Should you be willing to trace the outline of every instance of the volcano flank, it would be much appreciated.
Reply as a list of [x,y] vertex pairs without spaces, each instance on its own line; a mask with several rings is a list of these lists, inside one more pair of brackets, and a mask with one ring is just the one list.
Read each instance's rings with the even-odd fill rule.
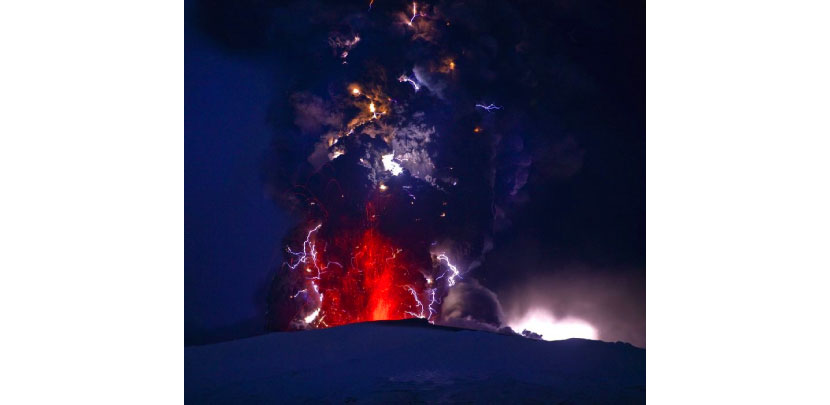
[[280,332],[218,344],[185,348],[186,403],[288,403],[309,402],[430,403],[434,402],[565,403],[640,403],[645,401],[645,351],[625,343],[614,343],[577,339],[550,342],[494,333],[433,325],[422,319],[357,323],[333,328],[295,332]]

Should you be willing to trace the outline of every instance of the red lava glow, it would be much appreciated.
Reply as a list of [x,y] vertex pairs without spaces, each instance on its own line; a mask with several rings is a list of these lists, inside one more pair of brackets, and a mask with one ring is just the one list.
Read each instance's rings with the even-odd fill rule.
[[[307,323],[306,327],[325,327],[365,321],[402,319],[413,317],[406,311],[414,311],[417,304],[406,288],[408,285],[420,291],[418,279],[424,277],[418,273],[409,271],[403,260],[402,250],[394,246],[375,229],[371,228],[357,232],[357,237],[339,236],[327,243],[318,239],[313,242],[318,250],[316,264],[320,268],[319,279],[315,277],[314,265],[309,263],[313,271],[306,273],[312,276],[305,281],[308,291],[316,290],[322,293],[322,303],[318,317]],[[335,261],[343,266],[331,264]]]
[[406,317],[405,310],[401,305],[406,297],[402,284],[406,284],[406,280],[399,279],[404,272],[397,262],[397,250],[376,233],[372,228],[364,232],[361,239],[361,244],[354,256],[355,266],[352,270],[362,276],[362,290],[360,294],[368,294],[368,300],[362,311],[359,311],[362,320],[374,320],[401,319]]

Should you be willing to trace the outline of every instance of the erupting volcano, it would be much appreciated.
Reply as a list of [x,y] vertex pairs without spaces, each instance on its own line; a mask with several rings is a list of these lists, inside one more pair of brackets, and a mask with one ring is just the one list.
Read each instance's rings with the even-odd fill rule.
[[[510,228],[512,214],[528,200],[523,189],[528,182],[533,162],[538,161],[549,176],[565,175],[580,152],[571,138],[561,138],[550,132],[550,114],[541,102],[546,96],[526,64],[528,45],[538,39],[519,32],[503,31],[496,21],[483,23],[466,8],[444,2],[430,3],[386,2],[375,4],[368,10],[340,4],[325,10],[310,9],[315,31],[327,34],[294,47],[297,62],[309,66],[308,72],[292,80],[271,118],[276,131],[264,172],[270,195],[298,221],[282,242],[283,265],[277,270],[269,289],[267,318],[271,330],[320,328],[362,321],[419,317],[434,322],[447,321],[449,314],[461,321],[483,322],[498,330],[504,324],[495,295],[475,280],[475,270],[480,266],[497,230]],[[474,295],[479,303],[465,306]]]
[[[309,226],[305,238],[295,247],[288,245],[285,250],[287,260],[283,265],[283,277],[290,281],[285,287],[294,289],[280,305],[296,308],[288,328],[298,329],[335,326],[362,321],[391,320],[417,317],[433,321],[439,313],[441,300],[461,276],[446,254],[435,250],[436,243],[429,243],[427,227],[417,225],[424,220],[417,217],[412,218],[411,232],[397,233],[383,231],[400,213],[394,209],[399,204],[409,207],[410,211],[417,212],[415,199],[408,187],[394,183],[388,186],[382,183],[376,190],[368,193],[369,199],[362,213],[345,207],[349,192],[342,190],[326,203],[318,199],[307,203],[311,207],[320,206],[318,224]],[[327,207],[334,207],[339,216],[332,218]]]
[[[308,87],[295,89],[289,97],[292,112],[285,117],[297,131],[278,134],[273,149],[274,163],[267,172],[267,180],[278,200],[299,218],[299,223],[284,241],[284,262],[273,281],[268,302],[270,327],[277,330],[317,328],[363,321],[421,318],[434,322],[442,319],[442,303],[465,273],[476,267],[489,244],[496,216],[504,216],[506,200],[526,182],[527,159],[516,162],[516,138],[504,148],[498,120],[502,107],[482,102],[494,98],[492,94],[476,94],[467,90],[477,79],[463,75],[474,70],[475,54],[456,55],[449,20],[437,7],[413,3],[393,11],[390,3],[333,25],[327,42],[333,52],[328,59],[340,73],[307,83]],[[400,58],[385,51],[396,48],[407,51]],[[469,70],[457,64],[460,59],[469,63]]]
[[[352,237],[335,238],[331,244],[325,243],[327,247],[325,252],[316,251],[320,241],[317,235],[323,225],[319,225],[311,230],[301,252],[288,251],[297,260],[288,267],[297,269],[303,266],[306,273],[304,288],[293,295],[291,299],[311,296],[306,302],[318,307],[302,319],[302,326],[333,326],[362,321],[400,319],[411,317],[431,318],[435,313],[435,289],[432,285],[433,276],[411,271],[412,265],[403,249],[396,248],[373,228],[363,230]],[[325,261],[328,255],[338,255],[334,252],[347,252],[352,247],[349,260],[341,262]]]
[[195,403],[645,403],[646,308],[645,303],[645,62],[643,3],[595,1],[562,2],[493,0],[227,0],[194,2],[186,61],[185,316],[185,402]]
[[645,352],[617,340],[645,348],[645,55],[642,4],[604,1],[564,2],[489,0],[229,0],[194,2],[186,76],[186,214],[185,325],[186,399],[194,403],[442,402],[499,403],[633,403],[645,400]]

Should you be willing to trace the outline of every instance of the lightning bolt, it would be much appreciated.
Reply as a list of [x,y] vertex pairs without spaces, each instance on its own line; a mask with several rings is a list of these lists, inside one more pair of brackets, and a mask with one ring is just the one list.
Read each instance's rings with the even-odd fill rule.
[[303,319],[306,324],[309,324],[313,322],[314,320],[319,314],[321,310],[322,309],[318,307],[317,309]]
[[430,314],[428,319],[431,319],[437,312],[433,307],[434,304],[436,304],[436,289],[434,288],[427,291],[430,296],[430,303],[428,307]]
[[303,294],[307,294],[308,290],[306,289],[302,289],[292,296],[292,299],[294,299],[298,297],[299,295]]
[[[447,278],[448,282],[448,286],[450,287],[454,286],[456,282],[455,279],[456,277],[461,278],[460,273],[455,265],[451,263],[448,257],[444,252],[436,257],[440,261],[442,260],[446,262],[447,266],[449,269],[451,274]],[[444,272],[438,279],[443,277],[448,273]]]
[[[316,310],[302,319],[306,325],[312,324],[320,313],[325,295],[320,291],[318,286],[314,280],[320,280],[322,273],[332,265],[343,267],[340,263],[331,261],[321,268],[316,245],[313,239],[313,235],[321,229],[322,223],[316,226],[309,231],[300,251],[293,251],[290,246],[286,246],[286,251],[297,259],[295,263],[288,262],[283,264],[295,271],[302,263],[306,265],[305,271],[311,274],[312,268],[316,269],[316,275],[310,275],[306,276],[318,298],[319,305]],[[302,289],[292,296],[292,299],[296,298],[303,293],[308,293],[308,289]]]
[[[331,265],[336,265],[342,268],[343,267],[340,263],[331,261],[321,268],[317,256],[318,253],[315,244],[312,240],[312,235],[318,231],[322,226],[322,222],[308,232],[306,240],[303,242],[302,251],[296,252],[291,249],[290,246],[286,246],[287,252],[299,259],[294,263],[284,263],[290,268],[295,271],[300,264],[310,264],[316,271],[316,275],[311,277],[307,277],[307,279],[320,279],[320,275]],[[307,267],[306,271],[311,273],[311,267]]]
[[503,108],[492,103],[488,105],[478,104],[476,104],[475,107],[484,109],[488,112],[492,112],[492,110],[500,110]]
[[413,15],[407,24],[411,26],[415,18],[419,16],[417,9],[417,4],[418,3],[414,2],[413,3],[412,9]]
[[398,79],[400,83],[406,82],[410,83],[416,92],[420,90],[420,85],[413,79],[404,74],[402,74]]
[[[319,304],[316,310],[310,314],[304,317],[304,321],[307,325],[312,323],[317,317],[320,313],[323,305],[324,294],[320,292],[318,286],[312,280],[311,283],[314,290],[318,295],[319,299]],[[322,318],[319,319],[322,321]]]
[[408,314],[418,318],[425,318],[424,313],[425,308],[423,304],[419,298],[417,292],[412,287],[408,285],[404,287],[410,292],[414,299],[418,308],[420,308],[420,312],[417,314],[413,312],[407,311],[405,312]]

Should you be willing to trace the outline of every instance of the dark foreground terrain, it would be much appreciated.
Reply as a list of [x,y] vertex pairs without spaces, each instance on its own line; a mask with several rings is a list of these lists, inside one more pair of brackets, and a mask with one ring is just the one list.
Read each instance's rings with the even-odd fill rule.
[[455,402],[470,403],[547,403],[560,404],[603,403],[645,403],[645,350],[623,343],[610,343],[578,339],[550,342],[485,332],[433,326],[419,320],[363,323],[321,330],[289,333],[277,333],[212,345],[187,347],[185,351],[185,399],[187,403],[413,403]]

